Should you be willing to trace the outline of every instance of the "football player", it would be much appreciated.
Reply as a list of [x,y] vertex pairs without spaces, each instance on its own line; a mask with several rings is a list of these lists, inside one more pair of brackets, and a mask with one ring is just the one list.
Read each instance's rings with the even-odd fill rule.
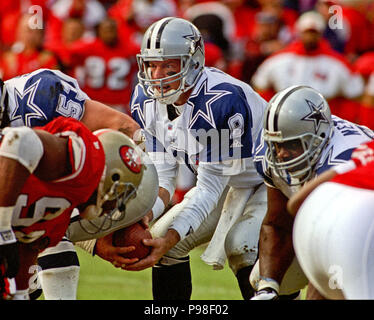
[[136,191],[142,179],[144,167],[135,143],[123,133],[109,129],[98,130],[93,133],[80,122],[72,118],[58,117],[45,126],[34,129],[27,127],[8,127],[2,130],[0,152],[0,259],[5,268],[4,277],[16,277],[16,288],[15,299],[28,299],[30,267],[35,264],[38,254],[46,248],[57,245],[64,235],[69,225],[72,209],[79,208],[81,216],[90,219],[104,215],[111,217],[118,212],[123,213],[128,201],[135,197]]
[[295,252],[301,266],[307,277],[318,291],[326,298],[333,299],[374,299],[374,292],[372,283],[373,275],[373,221],[374,169],[374,141],[358,146],[352,155],[352,159],[346,163],[332,168],[304,186],[301,190],[290,198],[287,206],[292,215],[296,215],[293,232],[293,236]]
[[[0,127],[37,126],[42,126],[58,116],[70,117],[80,120],[92,131],[103,128],[109,128],[119,130],[131,137],[140,129],[139,125],[129,116],[113,109],[97,101],[91,99],[80,89],[77,81],[57,70],[41,69],[0,83],[1,88],[0,113]],[[41,268],[38,276],[41,281],[46,299],[75,299],[79,275],[79,262],[74,246],[68,238],[64,237],[62,241],[55,247],[50,247],[42,252],[39,257],[38,263]],[[88,240],[102,235],[95,226],[99,226],[107,232],[112,228],[117,228],[121,222],[115,223],[107,220],[103,226],[100,220],[95,223],[83,221],[76,221],[72,218],[73,223],[69,229],[69,236],[73,239]],[[155,199],[152,188],[157,182],[157,175],[151,163],[143,178],[149,187],[142,181],[140,191],[142,201],[143,207],[132,208],[135,215],[148,211]],[[118,260],[121,264],[125,263],[120,255],[122,248],[108,248],[104,239],[100,239],[95,253],[110,261]],[[80,243],[86,250],[92,253],[97,240]],[[102,247],[104,252],[111,252],[111,256],[103,256],[100,251]],[[40,295],[40,291],[33,296]],[[61,282],[67,285],[61,286]]]
[[253,299],[274,299],[281,295],[290,295],[296,297],[300,289],[304,288],[308,282],[294,257],[292,241],[292,232],[293,220],[288,213],[286,206],[288,200],[303,184],[331,167],[349,160],[354,149],[362,143],[368,141],[374,137],[373,132],[367,128],[347,121],[331,115],[328,103],[319,92],[307,86],[292,86],[278,93],[271,99],[265,112],[263,132],[259,136],[256,143],[255,160],[257,170],[264,177],[267,187],[268,209],[261,226],[259,260],[251,273],[250,280],[257,293]]
[[[189,252],[201,244],[210,242],[202,257],[203,261],[217,269],[223,268],[227,257],[233,270],[238,270],[241,265],[254,265],[256,258],[260,225],[266,209],[266,195],[263,181],[254,168],[252,146],[255,138],[261,129],[266,102],[247,84],[238,80],[215,68],[205,67],[204,44],[199,30],[190,22],[180,18],[168,17],[153,23],[144,34],[140,52],[137,56],[139,68],[138,76],[139,83],[134,90],[131,105],[132,115],[144,130],[146,137],[146,150],[155,164],[159,178],[159,195],[149,217],[154,223],[151,228],[154,239],[143,242],[153,247],[151,254],[137,263],[126,266],[126,270],[138,271],[152,266],[153,299],[189,299],[192,291]],[[179,163],[185,163],[197,178],[196,185],[184,197],[182,201],[163,214],[175,190],[176,175]],[[245,214],[252,222],[245,231],[245,242],[230,246],[233,250],[225,253],[224,244],[227,231],[233,223]],[[241,276],[237,274],[240,283]]]

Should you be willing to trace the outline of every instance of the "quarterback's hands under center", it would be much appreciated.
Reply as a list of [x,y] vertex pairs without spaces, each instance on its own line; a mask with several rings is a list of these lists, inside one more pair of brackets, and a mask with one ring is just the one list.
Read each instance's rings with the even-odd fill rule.
[[148,256],[131,265],[126,265],[123,269],[130,271],[140,271],[153,266],[161,259],[163,255],[169,251],[180,239],[179,234],[174,229],[169,229],[164,237],[161,237],[153,239],[143,239],[143,243],[148,246],[152,246],[151,252]]
[[97,239],[95,250],[95,254],[101,257],[101,258],[110,262],[117,268],[123,268],[125,265],[135,263],[140,259],[136,258],[128,259],[130,258],[125,258],[121,255],[135,250],[135,246],[123,247],[114,247],[112,242],[113,232],[104,237]]

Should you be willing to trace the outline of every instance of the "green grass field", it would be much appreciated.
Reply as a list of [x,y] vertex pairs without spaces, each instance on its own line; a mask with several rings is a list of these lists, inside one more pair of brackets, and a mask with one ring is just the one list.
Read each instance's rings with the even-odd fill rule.
[[[88,254],[79,248],[77,248],[79,258],[81,266],[77,298],[80,300],[152,300],[151,283],[151,268],[140,272],[130,272],[115,268],[108,262],[98,257],[93,257]],[[191,300],[240,300],[242,299],[236,279],[230,268],[226,265],[224,269],[217,271],[213,270],[211,266],[207,265],[199,258],[204,249],[200,247],[191,252],[191,263],[193,290]]]

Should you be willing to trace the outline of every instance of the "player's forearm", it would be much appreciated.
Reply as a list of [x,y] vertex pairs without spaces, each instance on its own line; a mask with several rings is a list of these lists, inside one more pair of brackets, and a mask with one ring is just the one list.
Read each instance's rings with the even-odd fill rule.
[[85,105],[85,112],[81,120],[88,128],[92,131],[105,128],[110,128],[115,130],[119,130],[123,132],[127,135],[132,138],[135,132],[141,128],[136,121],[129,116],[95,100],[86,100]]
[[119,120],[118,126],[119,126],[118,130],[124,133],[130,137],[134,139],[136,137],[138,141],[139,140],[136,135],[137,132],[141,130],[141,129],[138,123],[129,116],[125,114],[122,115],[123,119]]
[[263,277],[274,279],[280,284],[295,255],[294,253],[292,241],[292,232],[269,225],[262,225],[259,245],[260,251],[259,255],[260,265],[260,275]]
[[186,201],[187,201],[183,206],[183,210],[173,222],[171,227],[178,231],[181,238],[182,239],[191,232],[196,231],[201,224],[213,210],[216,206],[229,180],[229,176],[222,176],[211,174],[209,171],[199,168],[198,175],[198,180],[193,193]]
[[172,229],[168,229],[168,230],[165,236],[164,235],[165,241],[165,248],[166,252],[168,251],[172,248],[180,241],[180,237],[178,232],[176,230]]

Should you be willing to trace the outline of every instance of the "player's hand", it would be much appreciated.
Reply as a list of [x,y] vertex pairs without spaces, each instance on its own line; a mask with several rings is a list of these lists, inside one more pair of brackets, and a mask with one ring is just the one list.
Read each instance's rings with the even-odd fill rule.
[[152,220],[153,218],[153,214],[151,209],[142,219],[141,221],[140,219],[140,223],[147,229],[149,228],[149,224]]
[[143,239],[143,243],[148,246],[152,247],[151,253],[146,257],[131,265],[127,265],[124,269],[130,271],[140,271],[154,266],[162,257],[165,254],[180,240],[179,234],[173,229],[169,229],[165,236],[163,237],[152,239]]
[[112,263],[115,267],[119,268],[123,268],[127,265],[137,262],[140,259],[136,258],[131,259],[122,257],[124,256],[121,255],[135,250],[135,246],[123,247],[117,247],[113,246],[113,232],[104,237],[97,239],[95,250],[95,254],[103,259],[108,261]]
[[251,300],[276,300],[278,299],[278,295],[277,291],[272,288],[264,288],[255,293],[254,297],[251,298]]
[[0,264],[4,265],[5,269],[4,276],[10,278],[14,278],[18,272],[19,266],[19,262],[18,245],[17,240],[13,231],[11,228],[2,228],[0,231]]

